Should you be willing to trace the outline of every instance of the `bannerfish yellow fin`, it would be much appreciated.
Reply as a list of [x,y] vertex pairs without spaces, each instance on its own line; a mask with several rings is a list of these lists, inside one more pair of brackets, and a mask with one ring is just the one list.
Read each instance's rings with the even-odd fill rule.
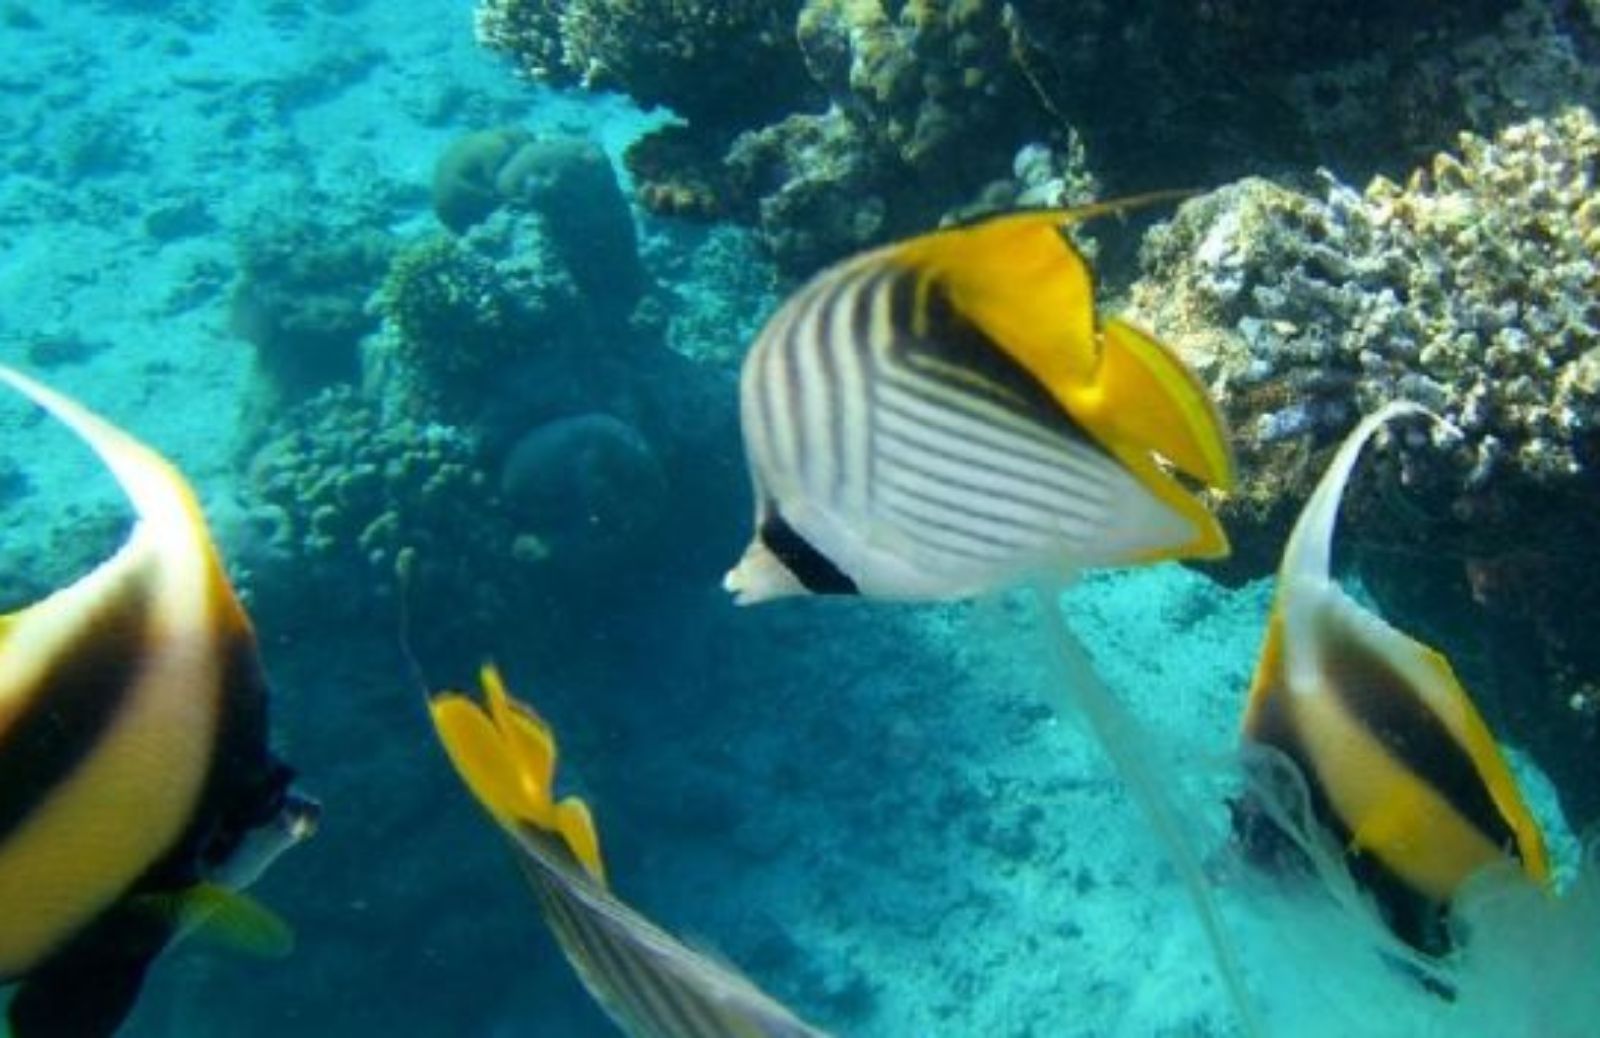
[[528,825],[556,836],[590,877],[603,884],[607,881],[597,833],[588,806],[579,798],[552,799],[558,750],[551,730],[533,710],[510,696],[496,667],[485,665],[479,673],[487,710],[462,693],[447,691],[431,697],[429,707],[434,726],[456,771],[477,800],[505,828]]
[[1543,886],[1550,878],[1544,839],[1490,730],[1444,656],[1361,607],[1334,582],[1330,569],[1332,537],[1343,493],[1364,445],[1383,424],[1399,416],[1430,414],[1418,405],[1395,401],[1365,418],[1341,445],[1300,516],[1286,546],[1267,633],[1245,713],[1244,733],[1288,753],[1323,797],[1353,852],[1373,859],[1411,889],[1438,903],[1450,900],[1464,879],[1512,851],[1529,877]]
[[193,934],[219,946],[257,958],[280,959],[292,953],[295,943],[293,931],[277,914],[246,894],[216,883],[203,882],[184,890],[168,894],[143,894],[134,899],[134,905],[157,914],[167,920],[175,934]]

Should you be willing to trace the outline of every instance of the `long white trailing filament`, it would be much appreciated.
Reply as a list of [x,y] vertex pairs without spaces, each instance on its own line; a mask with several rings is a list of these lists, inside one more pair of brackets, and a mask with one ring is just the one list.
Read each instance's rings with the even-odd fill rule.
[[1185,834],[1177,807],[1151,765],[1151,756],[1136,719],[1098,678],[1087,652],[1060,614],[1058,593],[1047,587],[1038,587],[1038,596],[1044,636],[1056,671],[1053,686],[1064,699],[1066,706],[1084,716],[1121,780],[1156,833],[1184,885],[1197,914],[1245,1036],[1260,1038],[1265,1032],[1243,978],[1243,972],[1205,878],[1198,855]]

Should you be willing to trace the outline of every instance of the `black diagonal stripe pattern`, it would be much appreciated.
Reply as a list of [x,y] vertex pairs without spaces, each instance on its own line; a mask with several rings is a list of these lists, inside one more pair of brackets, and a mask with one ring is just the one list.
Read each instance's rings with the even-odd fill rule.
[[1332,687],[1349,715],[1357,719],[1392,756],[1453,806],[1490,844],[1515,854],[1517,850],[1516,834],[1495,804],[1485,778],[1468,752],[1390,662],[1357,639],[1340,639],[1335,651],[1328,652],[1324,661]]
[[38,686],[25,694],[27,705],[0,736],[0,845],[9,839],[46,797],[92,755],[134,688],[148,649],[149,588],[142,570],[126,574],[112,595],[86,618],[83,629],[61,646],[57,657],[48,661]]
[[520,866],[537,896],[549,926],[591,993],[632,1038],[802,1038],[820,1035],[732,976],[719,978],[715,967],[699,962],[675,940],[596,886],[542,833],[524,829],[514,840]]

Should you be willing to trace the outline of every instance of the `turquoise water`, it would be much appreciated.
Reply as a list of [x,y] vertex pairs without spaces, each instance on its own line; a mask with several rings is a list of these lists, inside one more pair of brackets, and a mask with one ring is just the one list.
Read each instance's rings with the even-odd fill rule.
[[[461,474],[361,514],[364,489],[291,488],[274,467],[308,413],[257,357],[238,287],[255,244],[302,223],[317,246],[371,230],[398,251],[438,231],[428,192],[436,160],[462,133],[510,123],[590,137],[615,161],[640,132],[664,119],[611,97],[553,92],[518,79],[474,44],[468,5],[443,2],[1,3],[0,359],[26,367],[157,447],[190,476],[255,617],[274,688],[275,745],[326,808],[320,833],[277,864],[253,891],[295,927],[299,946],[284,962],[241,958],[196,936],[160,960],[124,1033],[132,1036],[613,1034],[551,942],[499,838],[458,784],[436,742],[401,641],[408,638],[430,686],[465,683],[489,656],[560,734],[567,781],[594,805],[617,892],[672,931],[729,960],[802,1015],[841,1036],[1225,1035],[1236,1026],[1179,883],[1101,754],[1075,721],[1052,713],[1039,635],[1015,599],[913,608],[809,600],[735,611],[717,585],[749,533],[733,384],[738,356],[779,290],[752,243],[732,226],[711,232],[636,213],[644,269],[672,301],[646,319],[610,324],[608,288],[585,283],[575,304],[529,274],[588,330],[502,385],[495,370],[458,394],[481,406],[468,420],[503,454],[541,417],[618,412],[647,446],[623,436],[595,485],[538,467],[520,491],[502,471],[479,483]],[[1362,926],[1280,898],[1231,851],[1223,796],[1236,788],[1235,734],[1271,597],[1268,581],[1229,589],[1179,567],[1089,576],[1068,592],[1066,613],[1108,683],[1149,725],[1148,753],[1179,799],[1272,1034],[1456,1034],[1474,1022],[1379,961]],[[72,580],[119,542],[114,489],[73,441],[10,400],[0,402],[0,574],[12,606]],[[385,268],[346,257],[329,276],[352,334],[366,335],[365,382],[395,440],[449,460],[452,415],[419,413],[418,396],[381,386],[385,345],[374,314]],[[1526,1014],[1526,980],[1490,963],[1480,1033],[1545,1032]],[[1513,953],[1549,943],[1554,929],[1521,933],[1501,919],[1483,927]],[[294,509],[342,499],[362,521],[320,527]],[[1553,985],[1600,970],[1588,947],[1542,974]],[[397,594],[392,563],[401,545],[421,556],[417,585]],[[1525,761],[1529,793],[1563,835],[1549,784]],[[563,505],[577,496],[611,525],[595,536]],[[315,267],[283,291],[313,294]],[[349,418],[352,442],[380,433]],[[389,511],[399,534],[369,525]]]

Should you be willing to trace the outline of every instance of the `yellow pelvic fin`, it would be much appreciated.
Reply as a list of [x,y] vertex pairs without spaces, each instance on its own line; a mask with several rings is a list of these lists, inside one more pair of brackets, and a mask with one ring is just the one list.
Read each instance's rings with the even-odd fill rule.
[[153,912],[168,920],[176,933],[192,932],[220,946],[258,958],[282,958],[291,954],[295,943],[292,929],[272,911],[247,895],[216,883],[202,883],[172,894],[142,894],[133,901],[136,906]]
[[1091,387],[1075,395],[1074,417],[1101,436],[1102,442],[1126,443],[1155,451],[1184,473],[1211,487],[1231,491],[1235,481],[1234,462],[1225,424],[1207,389],[1169,347],[1118,318],[1109,318],[1103,326],[1101,364]]
[[551,730],[533,710],[510,696],[497,669],[486,664],[479,673],[488,709],[479,706],[464,694],[448,691],[430,698],[429,707],[434,726],[457,772],[477,800],[504,827],[519,822],[557,835],[584,869],[601,884],[606,880],[597,832],[586,804],[574,796],[555,802],[552,797],[558,750]]

